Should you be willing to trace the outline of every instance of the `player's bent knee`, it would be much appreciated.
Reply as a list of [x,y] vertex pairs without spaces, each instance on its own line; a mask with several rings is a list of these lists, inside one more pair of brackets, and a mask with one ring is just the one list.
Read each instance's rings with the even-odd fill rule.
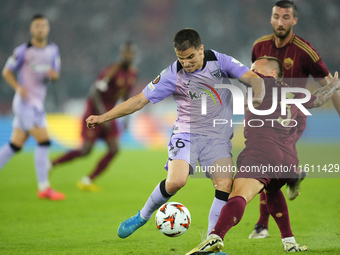
[[12,150],[16,153],[20,151],[21,149],[21,147],[17,146],[12,143],[9,143],[10,146]]
[[174,181],[170,180],[166,180],[166,189],[170,194],[174,194],[175,193],[183,187],[185,186],[186,182],[186,180],[178,180]]
[[217,190],[219,190],[230,193],[231,192],[232,184],[232,179],[230,178],[220,178],[218,179],[214,179],[213,182],[214,188]]

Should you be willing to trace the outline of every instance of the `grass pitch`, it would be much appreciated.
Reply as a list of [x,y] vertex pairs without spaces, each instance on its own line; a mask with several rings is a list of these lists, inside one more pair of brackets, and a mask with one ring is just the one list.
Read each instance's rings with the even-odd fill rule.
[[[66,254],[94,254],[141,255],[145,254],[170,255],[184,254],[201,242],[200,235],[207,229],[208,214],[214,193],[210,180],[199,178],[190,178],[186,186],[169,201],[179,201],[187,206],[192,216],[192,223],[187,233],[177,238],[170,238],[161,234],[155,226],[154,217],[143,227],[126,239],[120,239],[115,232],[122,221],[135,214],[143,205],[157,183],[166,177],[166,173],[163,169],[167,155],[166,151],[127,150],[120,153],[106,172],[96,181],[103,189],[102,193],[80,192],[76,187],[76,182],[93,168],[102,152],[95,152],[89,157],[58,166],[51,176],[51,182],[54,188],[65,193],[68,198],[64,201],[38,200],[32,153],[22,153],[15,156],[0,172],[0,254]],[[308,246],[308,254],[340,254],[340,178],[311,179],[302,182],[301,195],[294,201],[288,201],[292,228],[297,241]],[[273,219],[270,219],[269,227],[270,237],[262,240],[249,240],[248,236],[258,218],[258,196],[247,207],[242,221],[226,235],[224,251],[231,255],[236,254],[284,254],[278,229]],[[339,146],[301,145],[298,149],[301,163],[316,164],[339,164]],[[240,150],[234,150],[234,161]],[[56,157],[57,153],[52,153],[51,158]],[[282,191],[286,193],[285,186]]]

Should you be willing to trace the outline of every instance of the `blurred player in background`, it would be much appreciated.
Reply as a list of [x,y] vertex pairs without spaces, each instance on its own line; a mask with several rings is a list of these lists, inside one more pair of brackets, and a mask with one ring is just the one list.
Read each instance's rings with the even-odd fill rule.
[[[118,140],[120,132],[116,121],[108,122],[95,129],[87,129],[85,119],[90,115],[99,115],[108,111],[114,107],[119,99],[127,100],[132,89],[136,83],[137,77],[137,71],[133,64],[135,56],[135,48],[132,43],[126,42],[120,46],[120,61],[107,66],[100,74],[91,89],[88,97],[87,104],[82,123],[82,133],[83,143],[82,147],[77,150],[70,151],[58,158],[51,163],[53,167],[60,164],[74,160],[76,158],[88,155],[91,151],[97,139],[102,138],[106,142],[107,148],[107,152],[99,162],[95,168],[88,176],[84,176],[77,184],[78,188],[82,190],[99,191],[99,187],[92,182],[101,174],[116,155],[119,149]],[[127,119],[124,119],[124,128],[127,128]]]
[[[252,62],[262,56],[272,56],[278,58],[284,66],[284,81],[291,86],[306,88],[307,80],[309,74],[323,86],[327,84],[325,76],[331,77],[329,71],[319,55],[310,43],[293,33],[293,27],[297,22],[297,6],[291,1],[278,1],[274,6],[272,10],[271,23],[273,27],[274,33],[269,35],[264,36],[254,42],[252,53]],[[267,210],[263,191],[260,196],[260,217],[253,231],[248,238],[264,238],[269,236],[268,229],[268,222],[270,214]],[[287,184],[287,195],[290,200],[295,199],[298,194],[300,187],[300,182],[302,178],[298,179],[294,182]],[[297,119],[297,131],[296,142],[301,136],[306,127],[306,117],[300,110]],[[340,92],[335,92],[332,98],[333,103],[340,116]],[[298,175],[306,175],[302,170]]]
[[[233,133],[233,127],[226,125],[213,126],[213,119],[231,119],[231,110],[230,103],[231,93],[228,89],[220,90],[218,95],[214,88],[216,84],[230,83],[229,77],[236,78],[251,85],[254,90],[254,104],[260,104],[264,95],[264,84],[261,78],[238,61],[231,57],[212,50],[205,50],[198,33],[192,29],[182,29],[175,35],[174,44],[177,60],[161,72],[154,81],[149,83],[141,93],[100,116],[91,116],[86,120],[89,128],[94,128],[94,126],[132,113],[141,109],[151,101],[154,104],[172,95],[177,105],[177,119],[173,126],[173,131],[168,148],[168,158],[165,168],[168,172],[167,177],[156,186],[143,207],[136,215],[122,222],[118,229],[118,236],[122,238],[128,237],[147,222],[155,211],[185,185],[190,174],[194,174],[197,160],[202,167],[218,166],[227,168],[233,165],[231,154],[231,146],[230,138]],[[217,220],[221,209],[227,202],[231,189],[233,172],[216,172],[209,174],[215,189],[215,195],[209,216],[209,231],[211,231]],[[203,94],[212,96],[206,98],[207,115],[201,113],[201,98]]]
[[[6,81],[16,92],[13,101],[13,110],[14,114],[13,127],[10,143],[3,146],[0,150],[0,169],[17,152],[21,149],[30,135],[34,137],[38,145],[35,151],[34,160],[38,185],[38,196],[43,199],[57,200],[61,200],[65,198],[64,194],[51,189],[48,177],[48,150],[50,145],[50,141],[46,127],[46,118],[44,108],[44,102],[47,89],[46,85],[50,80],[54,81],[59,78],[60,66],[59,48],[53,43],[48,43],[47,39],[50,30],[48,21],[42,14],[37,14],[31,19],[30,30],[32,37],[30,41],[19,46],[15,49],[13,54],[6,63],[2,73],[3,77]],[[17,71],[17,78],[14,76]]]
[[[294,137],[298,135],[295,130],[293,120],[297,120],[299,109],[295,104],[289,106],[286,110],[287,114],[284,116],[281,115],[281,102],[278,101],[274,112],[268,115],[257,115],[249,111],[246,111],[245,122],[254,119],[261,120],[264,125],[260,127],[246,125],[244,132],[246,148],[239,154],[237,161],[238,170],[234,180],[234,188],[227,203],[223,208],[216,225],[206,240],[186,254],[188,255],[199,254],[208,254],[208,252],[219,252],[224,248],[223,239],[229,230],[240,222],[243,216],[246,205],[260,192],[264,190],[267,209],[274,219],[280,230],[283,245],[285,252],[291,252],[306,251],[308,247],[297,244],[293,235],[290,224],[288,209],[281,187],[285,185],[289,179],[295,176],[295,171],[293,167],[291,172],[282,170],[276,171],[257,172],[253,171],[247,171],[246,169],[253,169],[254,165],[261,169],[262,166],[285,167],[289,170],[291,166],[297,166],[299,161],[297,156],[296,145]],[[266,91],[263,102],[256,110],[268,110],[272,105],[272,101],[274,88],[277,89],[278,98],[281,98],[281,89],[289,86],[280,80],[283,76],[283,68],[281,63],[277,58],[271,57],[263,57],[256,60],[250,69],[263,77],[265,81]],[[321,106],[331,98],[333,94],[340,90],[340,82],[337,71],[334,78],[329,78],[325,79],[327,85],[315,91],[311,96],[310,100],[302,104],[304,108],[313,108]],[[292,98],[300,99],[306,96],[299,93],[287,93]],[[284,119],[287,115],[291,116],[289,119]],[[278,120],[271,122],[265,120]]]

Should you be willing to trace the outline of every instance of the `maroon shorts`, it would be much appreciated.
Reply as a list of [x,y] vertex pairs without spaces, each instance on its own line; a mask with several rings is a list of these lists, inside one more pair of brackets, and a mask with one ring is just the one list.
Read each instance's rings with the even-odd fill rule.
[[240,153],[237,159],[237,163],[238,171],[234,178],[251,178],[256,179],[265,184],[265,189],[270,192],[274,192],[280,190],[281,187],[286,184],[289,179],[294,177],[297,169],[298,161],[297,157],[287,153],[274,143],[268,142],[258,142],[251,144],[247,144],[246,148]]
[[108,129],[103,125],[99,125],[94,128],[95,129],[90,129],[88,128],[85,120],[91,115],[94,114],[90,107],[87,107],[87,110],[86,110],[82,120],[82,130],[81,135],[84,141],[85,140],[94,142],[96,139],[101,138],[105,140],[108,140],[114,138],[114,139],[118,138],[119,135],[119,131],[118,127],[117,122],[115,119],[108,122],[106,123],[110,125],[110,128]]

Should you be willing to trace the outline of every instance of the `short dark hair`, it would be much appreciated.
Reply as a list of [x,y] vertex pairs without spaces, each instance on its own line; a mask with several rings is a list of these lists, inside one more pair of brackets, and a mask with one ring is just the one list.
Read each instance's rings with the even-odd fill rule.
[[37,14],[33,15],[31,19],[31,24],[34,20],[39,19],[48,19],[42,14]]
[[276,74],[278,78],[278,79],[282,79],[284,75],[284,69],[282,64],[280,60],[274,57],[268,56],[262,56],[264,57],[260,57],[255,60],[257,61],[263,59],[265,59],[270,62],[275,62],[276,64],[276,68],[273,69],[276,69]]
[[283,1],[279,1],[275,3],[274,7],[276,6],[282,8],[292,8],[293,12],[293,16],[296,17],[297,17],[297,8],[294,2],[293,1],[285,0],[281,0]]
[[186,28],[187,29],[183,29],[176,33],[175,37],[174,38],[174,46],[177,51],[184,51],[192,47],[198,50],[199,48],[202,44],[201,39],[198,33],[194,29]]

